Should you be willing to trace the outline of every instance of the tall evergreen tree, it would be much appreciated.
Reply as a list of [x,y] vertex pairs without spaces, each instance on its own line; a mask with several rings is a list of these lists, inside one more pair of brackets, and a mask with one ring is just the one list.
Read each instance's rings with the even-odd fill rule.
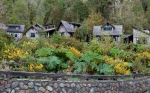
[[89,13],[89,9],[88,6],[84,3],[82,3],[84,2],[80,0],[76,0],[73,5],[73,9],[72,9],[74,13],[75,19],[77,22],[81,22],[85,20],[84,19],[88,17]]

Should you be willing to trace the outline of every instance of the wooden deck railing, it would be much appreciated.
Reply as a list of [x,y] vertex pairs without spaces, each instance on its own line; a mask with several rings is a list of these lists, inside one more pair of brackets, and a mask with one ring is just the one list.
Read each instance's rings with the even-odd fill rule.
[[68,78],[78,78],[84,80],[93,80],[91,79],[98,80],[113,80],[124,79],[128,78],[132,79],[141,78],[150,78],[150,73],[139,74],[123,75],[118,75],[120,76],[114,75],[109,76],[111,75],[85,75],[77,74],[79,75],[69,74],[56,74],[44,73],[34,72],[30,72],[14,71],[0,71],[0,75],[2,78],[9,79],[16,77],[27,77],[42,78],[47,78],[51,79],[50,78],[54,80],[58,80],[60,78],[66,80]]

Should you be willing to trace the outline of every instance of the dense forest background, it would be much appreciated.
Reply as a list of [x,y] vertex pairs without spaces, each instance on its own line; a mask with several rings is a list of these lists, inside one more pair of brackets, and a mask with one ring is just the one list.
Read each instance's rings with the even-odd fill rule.
[[87,28],[89,32],[90,30],[92,33],[93,25],[101,25],[105,23],[105,22],[109,22],[112,24],[116,24],[123,25],[124,31],[126,33],[132,33],[132,26],[140,28],[149,28],[150,22],[150,0],[0,0],[0,19],[1,23],[10,24],[22,24],[26,25],[26,28],[28,28],[32,25],[37,23],[42,24],[54,23],[57,27],[60,21],[60,20],[64,20],[74,22],[82,23],[84,28]]

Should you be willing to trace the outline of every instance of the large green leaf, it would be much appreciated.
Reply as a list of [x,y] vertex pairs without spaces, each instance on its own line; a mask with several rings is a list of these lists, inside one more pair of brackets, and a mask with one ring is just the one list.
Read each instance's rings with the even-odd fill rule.
[[95,59],[98,60],[103,60],[102,56],[97,53],[90,52],[86,52],[88,53],[83,54],[79,60],[80,61],[91,62],[95,60]]
[[133,67],[133,63],[130,63],[129,61],[128,66],[129,67]]
[[110,53],[114,55],[118,55],[121,54],[121,50],[112,48],[110,51]]
[[46,69],[51,70],[57,69],[57,67],[60,67],[61,63],[62,63],[60,59],[58,57],[54,56],[48,56],[50,57],[39,58],[38,61],[41,62],[41,63],[46,65]]
[[74,73],[77,74],[82,74],[83,73],[83,69],[87,67],[87,64],[84,62],[76,62],[75,60],[73,67],[75,68]]
[[71,52],[66,52],[66,56],[73,61],[75,60],[75,57],[73,53]]
[[98,65],[96,69],[97,71],[98,73],[99,71],[99,74],[109,75],[113,75],[114,74],[114,70],[111,65],[105,64],[107,63],[101,63],[103,64],[99,64],[99,67]]

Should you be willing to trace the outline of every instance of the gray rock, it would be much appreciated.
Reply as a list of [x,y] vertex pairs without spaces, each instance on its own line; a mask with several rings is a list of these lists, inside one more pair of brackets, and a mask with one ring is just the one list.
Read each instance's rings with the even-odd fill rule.
[[64,88],[62,89],[63,93],[67,93],[65,89]]
[[34,86],[34,89],[37,93],[38,91],[38,87],[36,86]]
[[42,87],[39,87],[39,91],[44,92],[46,91],[46,89]]
[[124,87],[124,82],[121,82],[120,85],[122,87]]
[[90,91],[90,93],[95,93],[94,90],[94,88],[91,88]]
[[29,88],[33,88],[34,87],[34,83],[33,82],[29,82],[28,85]]
[[66,87],[70,87],[70,84],[66,84]]
[[35,83],[35,86],[40,87],[43,85],[39,83]]
[[72,89],[70,89],[69,88],[68,93],[74,93]]
[[48,82],[43,82],[42,84],[44,87],[48,85]]
[[80,84],[81,87],[84,87],[82,86],[84,85]]
[[51,92],[53,93],[59,93],[55,91],[55,90],[53,91]]
[[12,85],[12,89],[16,88],[19,84],[19,82],[13,82]]
[[1,92],[4,93],[8,93],[6,92]]
[[129,82],[130,85],[133,86],[133,82]]
[[10,93],[11,91],[11,89],[9,88],[5,90],[7,91],[6,92]]
[[2,86],[0,86],[0,91],[3,92],[5,88]]
[[103,86],[100,82],[99,85],[99,87],[102,87]]
[[59,83],[61,84],[58,86],[63,87],[66,85],[64,83]]
[[20,90],[16,93],[29,93],[24,90]]
[[44,92],[47,93],[51,93],[48,91]]
[[53,87],[53,84],[51,83],[50,82],[49,86]]
[[82,91],[85,91],[86,90],[84,86],[82,89]]
[[20,90],[20,87],[16,87],[15,90]]
[[41,92],[36,92],[39,93],[43,93]]
[[88,87],[91,87],[93,85],[89,84],[88,83]]
[[11,93],[15,93],[15,92],[14,88],[11,92]]
[[29,86],[25,85],[24,84],[23,89],[28,89],[28,87]]
[[104,87],[110,87],[112,86],[108,83],[104,84]]
[[51,86],[47,86],[46,89],[50,91],[53,91],[53,88]]
[[54,88],[58,88],[58,84],[56,83],[54,83]]
[[24,83],[22,82],[20,82],[19,85],[22,90],[24,86]]
[[100,85],[98,84],[92,84],[91,87],[98,87]]
[[84,93],[84,91],[83,90],[79,90],[78,93]]
[[72,82],[71,87],[75,87],[75,84],[73,83]]
[[76,87],[77,90],[81,90],[79,89],[81,88],[79,84],[77,84]]
[[86,86],[86,84],[83,84],[83,86]]
[[5,84],[5,88],[10,88],[11,84],[7,84],[6,86]]
[[150,84],[150,79],[148,79],[148,84]]

